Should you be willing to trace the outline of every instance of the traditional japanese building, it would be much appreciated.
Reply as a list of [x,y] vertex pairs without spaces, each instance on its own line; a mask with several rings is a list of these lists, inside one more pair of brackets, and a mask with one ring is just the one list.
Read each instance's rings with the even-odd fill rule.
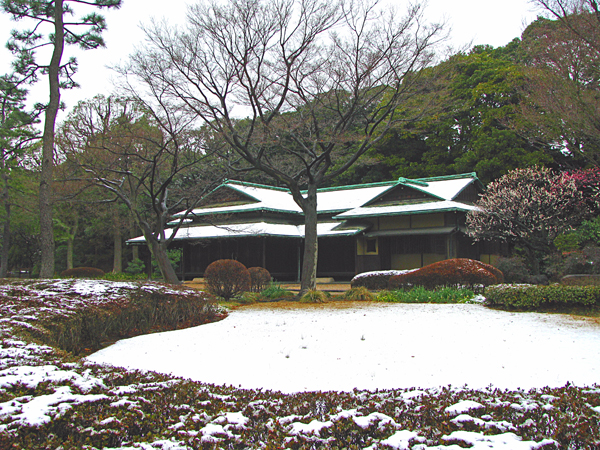
[[[491,262],[494,252],[481,243],[473,243],[465,233],[465,216],[470,211],[476,209],[474,204],[483,188],[475,173],[450,176],[414,179],[401,178],[395,181],[320,189],[317,194],[319,251],[317,276],[346,280],[359,273],[376,270],[417,268],[444,259],[462,257]],[[304,237],[304,215],[287,189],[229,180],[208,195],[179,230],[173,244],[183,249],[181,275],[186,279],[202,276],[205,269],[211,262],[220,259],[236,259],[248,267],[260,266],[269,270],[274,278],[281,281],[299,279],[302,260]],[[141,237],[128,242],[141,245],[145,240]]]

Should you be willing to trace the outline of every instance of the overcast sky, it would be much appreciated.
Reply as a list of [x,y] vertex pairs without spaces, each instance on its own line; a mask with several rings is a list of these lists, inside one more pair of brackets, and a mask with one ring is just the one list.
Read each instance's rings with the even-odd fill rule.
[[[124,61],[143,38],[143,34],[139,28],[140,23],[149,23],[151,18],[165,18],[172,24],[184,23],[187,4],[195,0],[124,0],[122,9],[104,12],[108,25],[108,30],[104,35],[107,48],[78,53],[79,69],[76,79],[82,88],[70,91],[63,91],[62,98],[67,106],[67,111],[80,100],[88,99],[99,93],[108,94],[112,91],[113,72],[106,67]],[[451,28],[451,45],[457,48],[469,43],[502,46],[519,36],[528,23],[534,20],[537,14],[528,0],[429,0],[426,11],[430,21],[445,19]],[[21,24],[10,21],[8,15],[0,12],[0,42],[6,43],[11,29]],[[47,91],[40,81],[40,86],[31,90],[30,102],[47,102]],[[3,46],[0,50],[0,73],[9,72],[12,56]],[[393,0],[400,8],[405,0]],[[66,56],[72,55],[72,50],[68,49]]]

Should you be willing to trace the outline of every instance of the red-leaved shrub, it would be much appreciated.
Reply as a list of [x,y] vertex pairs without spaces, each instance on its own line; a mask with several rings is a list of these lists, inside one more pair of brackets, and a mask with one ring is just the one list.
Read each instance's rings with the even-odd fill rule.
[[400,289],[415,286],[422,286],[428,289],[434,289],[438,287],[460,286],[464,286],[472,288],[479,286],[486,286],[501,283],[503,279],[502,273],[494,267],[475,260],[457,258],[434,263],[419,269],[415,271],[391,277],[389,283],[389,289]]
[[236,294],[250,290],[251,278],[249,271],[243,264],[237,261],[229,259],[223,259],[212,262],[205,270],[204,277],[207,288],[211,293],[228,300],[235,296]]
[[99,278],[104,276],[105,272],[101,269],[89,267],[79,267],[65,270],[60,273],[61,277],[70,278]]
[[261,267],[252,267],[247,269],[251,277],[250,290],[253,292],[260,292],[267,288],[270,283],[272,279],[270,272],[266,269]]

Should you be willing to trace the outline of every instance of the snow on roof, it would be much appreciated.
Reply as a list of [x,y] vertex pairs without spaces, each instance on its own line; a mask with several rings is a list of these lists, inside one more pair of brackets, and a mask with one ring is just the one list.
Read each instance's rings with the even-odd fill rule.
[[318,212],[335,211],[344,211],[362,206],[369,201],[387,190],[397,183],[388,183],[375,186],[359,185],[342,188],[335,188],[319,191],[317,198],[317,208]]
[[360,218],[376,216],[402,215],[407,214],[416,214],[436,212],[455,211],[475,211],[479,209],[475,206],[463,203],[451,201],[434,201],[430,202],[402,205],[397,205],[377,207],[362,207],[353,209],[337,215],[336,219],[344,220],[354,218]]
[[[281,237],[304,238],[305,229],[304,225],[298,225],[275,223],[271,223],[262,221],[258,222],[236,224],[218,225],[207,225],[187,227],[183,227],[179,229],[174,239],[179,240],[244,237],[253,236],[272,236]],[[366,228],[366,226],[358,225],[349,227],[339,222],[325,222],[317,224],[317,233],[319,237],[328,236],[344,236],[353,235],[358,233]],[[145,243],[145,239],[142,235],[127,241],[132,244],[139,243]],[[167,240],[172,235],[172,229],[166,229],[165,233]]]
[[467,186],[472,183],[475,179],[474,177],[469,177],[467,178],[434,179],[433,181],[425,181],[428,179],[421,179],[427,183],[427,186],[413,186],[434,196],[447,200],[452,200]]
[[[227,187],[235,190],[256,200],[255,202],[231,206],[215,207],[210,206],[197,208],[191,211],[193,216],[210,215],[224,213],[231,213],[260,210],[268,210],[281,211],[295,213],[302,213],[301,209],[295,202],[290,192],[287,190],[274,187],[257,185],[235,181],[230,181],[216,189]],[[175,217],[181,216],[185,212],[179,212]]]
[[[421,191],[443,200],[452,200],[467,186],[477,180],[476,174],[463,174],[444,177],[424,178],[413,180],[402,178],[395,181],[320,189],[317,194],[317,209],[319,213],[346,211],[361,207],[398,185],[405,185]],[[192,211],[193,215],[229,214],[242,212],[267,210],[298,214],[302,214],[302,210],[295,202],[289,190],[280,188],[237,181],[233,180],[227,182],[217,189],[227,188],[234,189],[256,201],[245,204],[216,207],[205,207],[197,208]],[[178,213],[176,217],[184,213]]]

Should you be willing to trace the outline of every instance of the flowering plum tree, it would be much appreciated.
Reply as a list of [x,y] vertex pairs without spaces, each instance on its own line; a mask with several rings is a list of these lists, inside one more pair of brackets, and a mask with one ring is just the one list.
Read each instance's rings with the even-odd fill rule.
[[582,191],[577,189],[577,184],[573,177],[564,173],[556,173],[546,168],[533,167],[513,170],[497,180],[489,184],[486,191],[477,203],[480,209],[467,215],[467,225],[470,236],[477,240],[498,240],[519,245],[526,251],[528,259],[534,274],[539,274],[539,261],[537,257],[539,253],[547,254],[552,251],[554,239],[560,234],[570,230],[590,214],[590,209],[586,202]]

